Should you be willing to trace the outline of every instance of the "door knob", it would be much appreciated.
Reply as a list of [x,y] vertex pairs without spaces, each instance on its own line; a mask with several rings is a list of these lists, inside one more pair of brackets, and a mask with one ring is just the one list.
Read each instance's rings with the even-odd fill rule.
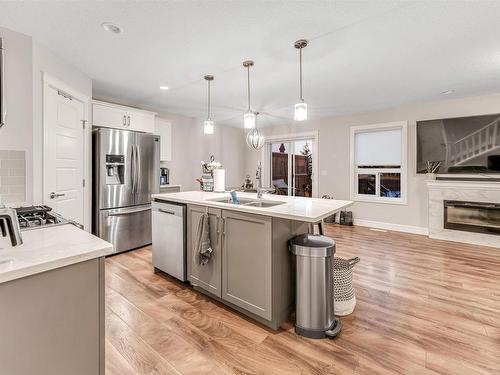
[[52,199],[56,199],[54,198],[65,196],[65,194],[63,193],[59,193],[51,192],[49,196]]

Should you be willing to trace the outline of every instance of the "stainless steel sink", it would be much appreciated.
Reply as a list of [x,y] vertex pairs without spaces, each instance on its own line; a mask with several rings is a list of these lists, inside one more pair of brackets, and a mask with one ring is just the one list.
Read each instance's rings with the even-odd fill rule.
[[263,200],[265,201],[253,201],[242,205],[247,206],[249,206],[266,208],[275,206],[280,205],[286,203],[284,202],[273,201],[269,201]]
[[[285,202],[265,200],[260,200],[245,198],[239,198],[239,205],[244,206],[259,207],[266,208],[284,204]],[[234,204],[231,199],[232,198],[226,197],[224,198],[217,198],[209,199],[209,201],[211,201],[229,204]]]
[[[222,203],[233,204],[232,199],[229,197],[225,197],[223,198],[217,198],[209,199],[209,201],[219,202]],[[243,198],[239,198],[240,205],[247,204],[245,203],[250,203],[254,201],[253,199]]]

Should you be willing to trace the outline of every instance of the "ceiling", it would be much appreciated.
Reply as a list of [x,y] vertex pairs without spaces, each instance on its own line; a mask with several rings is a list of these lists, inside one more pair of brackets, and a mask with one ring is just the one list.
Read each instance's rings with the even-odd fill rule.
[[[242,127],[242,114],[246,109],[246,72],[242,65],[243,59],[252,58],[256,63],[251,72],[253,109],[262,113],[258,123],[264,127],[293,121],[293,105],[298,99],[298,51],[292,46],[295,39],[306,38],[311,42],[304,52],[304,96],[309,108],[309,119],[398,106],[407,103],[443,99],[442,91],[455,90],[447,98],[492,92],[500,90],[500,2],[417,1],[170,1],[146,2],[76,1],[43,2],[0,2],[0,25],[32,36],[75,65],[93,79],[94,97],[113,98],[123,103],[201,118],[206,116],[206,82],[202,79],[205,74],[214,73],[212,111],[217,123]],[[101,22],[114,22],[125,31],[117,36],[100,28]],[[170,86],[168,91],[159,90],[160,85]]]

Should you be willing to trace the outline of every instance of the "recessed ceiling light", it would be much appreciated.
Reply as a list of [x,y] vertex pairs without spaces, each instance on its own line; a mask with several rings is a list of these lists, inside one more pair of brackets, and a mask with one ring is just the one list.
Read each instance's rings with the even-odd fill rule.
[[440,94],[444,95],[448,95],[453,93],[455,91],[453,90],[447,90],[440,93]]
[[162,90],[167,90],[170,88],[167,86],[160,86],[159,88]]
[[110,22],[103,22],[101,25],[102,28],[107,31],[112,33],[117,34],[122,33],[122,29],[118,26],[117,25]]

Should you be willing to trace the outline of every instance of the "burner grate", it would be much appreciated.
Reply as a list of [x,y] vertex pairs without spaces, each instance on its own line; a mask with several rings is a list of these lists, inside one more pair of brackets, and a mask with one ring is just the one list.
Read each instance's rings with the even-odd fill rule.
[[37,205],[39,206],[34,206],[20,207],[15,209],[18,215],[27,215],[40,214],[48,212],[52,210],[52,208],[48,206],[44,205]]
[[52,209],[51,207],[43,205],[37,205],[39,206],[20,207],[16,209],[17,214],[20,227],[23,228],[41,227],[42,226],[61,223],[62,221],[58,215],[51,213]]

